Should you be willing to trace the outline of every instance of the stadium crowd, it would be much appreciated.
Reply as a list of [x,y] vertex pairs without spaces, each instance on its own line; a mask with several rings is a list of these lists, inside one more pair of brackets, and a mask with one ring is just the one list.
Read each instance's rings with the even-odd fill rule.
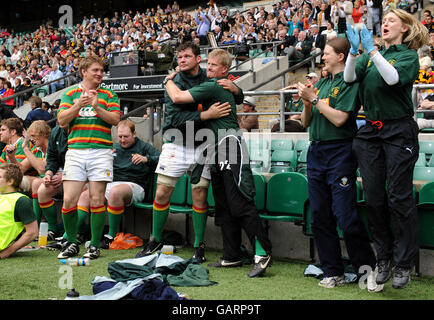
[[[50,224],[50,240],[57,239],[54,248],[62,250],[58,258],[72,257],[78,254],[77,233],[83,218],[91,214],[92,240],[85,257],[99,258],[99,247],[108,248],[115,236],[120,216],[137,195],[133,192],[119,191],[116,184],[111,190],[119,194],[111,196],[105,192],[105,181],[123,170],[131,169],[131,161],[126,165],[125,158],[108,170],[104,163],[95,164],[95,172],[88,172],[83,176],[75,159],[90,161],[106,156],[112,158],[111,126],[118,126],[120,110],[116,94],[99,86],[104,71],[108,72],[108,61],[114,53],[135,50],[159,50],[167,42],[174,46],[187,43],[209,46],[208,32],[212,32],[218,45],[236,44],[235,56],[249,55],[249,48],[243,45],[260,44],[262,51],[279,40],[278,55],[287,55],[289,60],[301,59],[317,52],[323,52],[326,45],[348,29],[357,30],[363,24],[375,35],[376,45],[381,46],[380,27],[383,12],[391,8],[400,8],[413,12],[415,4],[410,1],[352,1],[331,0],[327,2],[316,0],[312,2],[283,0],[274,4],[268,13],[264,7],[253,8],[243,13],[229,14],[228,10],[210,0],[208,9],[200,7],[191,11],[185,11],[175,2],[164,10],[159,6],[139,12],[115,12],[113,18],[91,15],[71,29],[56,28],[51,24],[42,25],[33,33],[17,34],[1,28],[0,36],[3,40],[0,49],[0,96],[5,98],[30,87],[55,80],[49,87],[49,92],[53,93],[67,86],[74,85],[52,109],[59,109],[57,129],[51,130],[46,124],[53,116],[40,98],[29,95],[2,101],[1,108],[9,111],[8,115],[2,116],[0,141],[6,145],[0,156],[0,163],[15,163],[21,171],[21,175],[14,167],[0,165],[0,176],[12,181],[14,185],[2,188],[10,194],[18,190],[17,181],[22,181],[20,187],[33,196],[33,209],[38,220],[43,214]],[[156,164],[160,153],[136,138],[134,125],[125,121],[118,132],[120,143],[115,145],[116,154],[131,158],[134,165]],[[434,29],[431,12],[425,9],[423,22],[430,35],[430,45],[418,51],[421,67],[417,83],[434,83],[434,74],[431,70],[434,39]],[[40,191],[48,186],[56,175],[62,175],[61,166],[68,167],[68,178],[64,178],[64,205],[62,212],[66,234],[60,235],[53,217],[53,196],[59,192],[59,177],[55,178],[55,190],[48,195]],[[46,159],[52,145],[59,141],[66,143],[65,136],[50,135],[50,131],[57,133],[67,127],[78,126],[70,132],[68,147],[56,152],[66,161],[48,172],[37,159]],[[101,117],[92,123],[75,119],[81,108],[90,104]],[[32,110],[23,122],[18,121],[12,111],[29,99]],[[108,200],[107,210],[115,227],[111,226],[110,235],[104,235],[101,227],[104,223],[101,213],[106,211],[104,200]],[[256,240],[255,246],[262,260],[271,263],[270,249]],[[26,241],[35,236],[34,221],[28,215],[21,217],[23,224],[30,223]],[[98,138],[84,142],[80,139],[96,127],[101,127]],[[423,99],[434,100],[432,90],[421,92],[419,102],[424,109]],[[89,197],[86,207],[80,205],[81,192]],[[240,100],[248,107],[255,107],[255,99]],[[83,148],[96,149],[91,156],[81,152]],[[215,266],[224,268],[227,261],[221,260]],[[23,241],[13,247],[14,252],[27,242]],[[336,68],[342,71],[345,64],[342,59]],[[132,146],[138,147],[134,155],[127,151]],[[131,174],[122,171],[122,178],[133,178]],[[13,253],[2,250],[0,257],[6,257]],[[263,274],[264,269],[253,272],[254,276]],[[88,188],[84,183],[87,179],[92,182]],[[20,207],[29,206],[20,199]],[[62,77],[72,74],[73,78],[67,80]],[[162,204],[157,211],[167,210]],[[14,170],[12,179],[6,175]],[[105,108],[100,106],[100,101],[105,101]],[[258,235],[264,230],[254,230]],[[47,198],[38,198],[42,193]],[[146,165],[146,178],[149,169]],[[7,240],[14,238],[12,233]],[[67,151],[71,156],[64,156]],[[18,201],[12,197],[10,201]]]

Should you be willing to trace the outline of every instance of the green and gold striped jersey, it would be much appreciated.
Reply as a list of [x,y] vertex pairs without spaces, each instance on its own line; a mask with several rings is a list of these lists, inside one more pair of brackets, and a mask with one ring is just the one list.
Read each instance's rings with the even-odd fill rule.
[[[90,104],[89,106],[82,107],[74,120],[69,123],[68,132],[68,148],[75,149],[84,149],[88,148],[103,149],[112,148],[113,142],[112,143],[111,125],[101,119]],[[120,113],[120,108],[117,94],[109,89],[101,88],[97,88],[98,98],[98,103],[100,107],[110,112]],[[62,95],[62,97],[58,112],[58,114],[70,108],[79,98],[83,92],[83,90],[80,85],[76,85]]]

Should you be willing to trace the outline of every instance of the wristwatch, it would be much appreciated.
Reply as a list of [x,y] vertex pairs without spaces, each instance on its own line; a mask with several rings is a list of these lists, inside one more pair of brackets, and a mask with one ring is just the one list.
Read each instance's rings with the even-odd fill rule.
[[164,86],[166,86],[167,82],[171,80],[171,79],[166,77],[163,81],[162,84]]
[[312,106],[313,105],[316,105],[318,102],[318,97],[317,97],[315,98],[311,101]]

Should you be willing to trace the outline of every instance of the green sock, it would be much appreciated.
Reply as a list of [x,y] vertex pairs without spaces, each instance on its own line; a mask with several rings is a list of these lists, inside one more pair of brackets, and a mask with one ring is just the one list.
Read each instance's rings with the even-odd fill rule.
[[90,208],[91,216],[91,238],[90,245],[94,246],[98,248],[100,247],[100,241],[103,234],[105,223],[106,218],[105,213],[105,205],[101,205],[103,206],[96,207],[92,207]]
[[265,250],[263,248],[259,241],[256,238],[255,245],[255,255],[262,256],[267,256],[267,254]]
[[36,194],[32,194],[33,202],[33,210],[39,227],[40,224],[42,212],[40,207],[39,204],[38,199],[38,195]]
[[108,234],[114,238],[117,234],[118,228],[122,219],[122,215],[124,211],[124,206],[119,207],[115,207],[108,205],[107,208],[108,213],[109,217],[109,232]]
[[72,243],[76,243],[77,245],[77,240],[76,236],[77,232],[77,222],[78,218],[77,211],[77,206],[74,207],[69,209],[66,209],[62,207],[62,218],[65,230],[67,240]]
[[154,201],[153,206],[153,213],[152,230],[152,234],[155,239],[155,241],[160,242],[161,242],[162,234],[168,216],[170,204],[162,205],[159,204]]
[[200,243],[203,242],[205,232],[208,213],[208,207],[202,209],[198,208],[193,205],[193,207],[192,205],[193,211],[192,218],[195,236],[194,247],[199,247]]
[[77,228],[77,229],[79,233],[83,233],[87,230],[86,229],[85,221],[89,215],[89,209],[85,207],[79,206],[77,208],[78,215]]
[[48,223],[48,229],[56,233],[58,232],[57,223],[57,215],[58,213],[57,208],[53,199],[49,201],[44,203],[39,203],[39,206],[46,219]]

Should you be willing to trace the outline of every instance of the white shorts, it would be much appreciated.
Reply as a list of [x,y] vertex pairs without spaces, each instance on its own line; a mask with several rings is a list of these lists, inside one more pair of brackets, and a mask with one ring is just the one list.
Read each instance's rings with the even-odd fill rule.
[[[164,143],[162,147],[162,151],[160,155],[159,161],[155,172],[159,174],[165,175],[171,177],[179,178],[187,172],[192,170],[194,165],[198,160],[201,156],[207,145],[205,143],[195,148],[187,148],[183,146],[173,143]],[[211,178],[209,164],[205,164],[203,171],[201,176],[209,181]]]
[[65,156],[65,163],[63,171],[63,176],[62,180],[85,181],[104,181],[111,182],[113,179],[113,158],[112,149],[68,149],[68,150]]
[[139,185],[135,183],[126,181],[117,181],[115,182],[111,182],[106,185],[106,187],[105,198],[108,199],[109,197],[110,192],[111,188],[115,186],[124,184],[128,185],[131,189],[132,193],[132,198],[129,204],[125,204],[128,206],[132,205],[133,202],[142,202],[145,196],[145,192],[143,188]]

